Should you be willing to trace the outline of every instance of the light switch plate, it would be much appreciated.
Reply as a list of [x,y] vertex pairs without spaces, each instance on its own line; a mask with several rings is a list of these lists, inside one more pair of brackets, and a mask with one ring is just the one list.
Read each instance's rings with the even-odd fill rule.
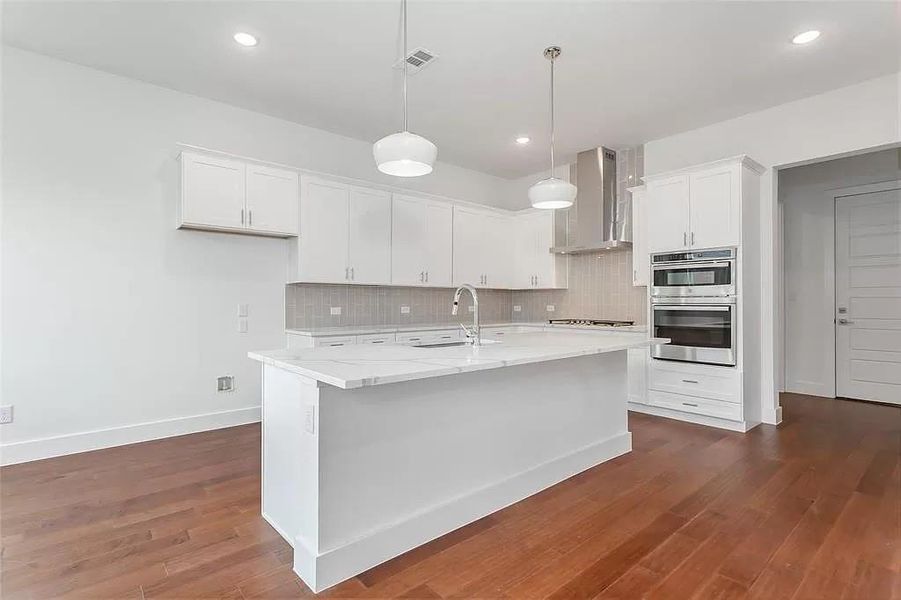
[[229,392],[234,391],[234,376],[221,376],[217,378],[217,392]]
[[246,317],[240,317],[238,320],[238,333],[246,333],[248,330],[248,321]]
[[522,308],[520,305],[513,305],[513,312],[521,312]]
[[248,309],[248,304],[243,303],[239,303],[241,304],[238,304],[238,312],[237,316],[240,317],[247,317],[249,308]]
[[547,305],[546,306],[546,311],[549,312],[555,312],[555,305],[551,304]]
[[400,309],[400,313],[403,314],[409,314],[410,312],[410,307],[408,306],[401,306]]
[[13,422],[13,407],[11,404],[6,406],[0,406],[0,424],[7,424]]
[[342,307],[340,306],[333,306],[335,307],[330,307],[330,315],[341,315],[342,313]]

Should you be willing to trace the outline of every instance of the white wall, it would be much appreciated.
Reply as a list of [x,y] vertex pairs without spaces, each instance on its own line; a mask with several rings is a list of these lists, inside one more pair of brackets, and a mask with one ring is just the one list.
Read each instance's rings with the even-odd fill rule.
[[763,389],[760,411],[765,422],[775,423],[782,419],[776,392],[776,367],[781,361],[775,340],[781,328],[776,322],[779,291],[776,284],[777,260],[777,219],[774,168],[901,142],[901,104],[899,100],[901,78],[900,74],[871,80],[701,128],[645,143],[645,173],[654,174],[739,154],[747,154],[768,168],[762,177],[761,200],[761,245],[762,255],[760,328]]
[[[259,366],[246,358],[246,351],[283,346],[286,241],[174,229],[178,171],[176,142],[184,142],[334,174],[394,185],[397,181],[375,171],[370,144],[15,49],[3,48],[2,279],[2,403],[15,405],[15,423],[2,426],[2,461],[8,462],[257,419],[260,396]],[[403,183],[412,189],[488,204],[501,203],[505,180],[440,163],[432,176]],[[215,392],[216,375],[235,374],[238,390],[225,395]],[[250,304],[249,332],[237,334],[237,304]]]
[[785,391],[834,397],[835,377],[833,312],[834,272],[834,189],[901,179],[901,150],[888,150],[782,170],[779,175],[778,194],[784,213],[784,349]]

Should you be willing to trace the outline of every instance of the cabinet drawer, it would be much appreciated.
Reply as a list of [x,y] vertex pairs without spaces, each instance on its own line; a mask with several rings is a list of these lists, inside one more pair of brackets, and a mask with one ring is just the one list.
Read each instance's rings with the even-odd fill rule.
[[369,334],[367,335],[363,335],[357,336],[357,343],[362,344],[389,344],[395,342],[395,334]]
[[653,390],[718,400],[737,404],[741,403],[740,375],[737,369],[713,367],[706,367],[652,359],[648,372],[648,387]]
[[398,333],[396,337],[397,342],[403,344],[409,344],[436,343],[460,339],[460,335],[458,330],[433,330],[429,331],[412,332]]
[[738,421],[742,420],[742,405],[709,399],[681,395],[653,390],[648,391],[648,404],[673,410]]
[[495,339],[499,340],[504,338],[510,332],[506,329],[482,329],[481,334],[482,339]]
[[356,344],[356,338],[353,336],[346,336],[342,337],[337,336],[333,337],[324,337],[314,338],[313,347],[333,347],[351,345]]

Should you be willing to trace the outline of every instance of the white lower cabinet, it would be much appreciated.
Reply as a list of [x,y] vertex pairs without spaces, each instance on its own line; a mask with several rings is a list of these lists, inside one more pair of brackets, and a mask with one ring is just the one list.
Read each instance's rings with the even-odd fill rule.
[[650,359],[647,370],[647,405],[697,415],[733,421],[742,421],[744,416],[743,411],[741,373],[737,368]]
[[461,339],[460,329],[447,329],[445,330],[429,330],[398,333],[396,336],[396,342],[400,344],[416,345],[447,342],[451,342]]

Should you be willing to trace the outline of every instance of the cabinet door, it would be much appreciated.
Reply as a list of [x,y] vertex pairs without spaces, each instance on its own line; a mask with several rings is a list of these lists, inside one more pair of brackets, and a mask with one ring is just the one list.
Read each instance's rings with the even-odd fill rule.
[[427,237],[425,245],[427,284],[434,286],[451,286],[453,282],[452,274],[453,256],[453,208],[450,204],[429,203],[425,205]]
[[556,270],[558,257],[549,252],[554,243],[554,211],[546,211],[533,216],[532,221],[532,228],[535,239],[534,254],[535,287],[550,288],[558,286],[558,279]]
[[650,260],[647,245],[647,218],[645,205],[646,201],[646,192],[642,189],[631,189],[632,212],[633,244],[632,248],[633,286],[648,286]]
[[298,241],[298,281],[343,283],[347,282],[348,252],[348,215],[349,193],[347,186],[316,179],[305,179],[300,200],[300,229]]
[[182,192],[180,221],[179,226],[207,226],[215,228],[243,229],[245,218],[245,164],[241,161],[190,153],[182,153]]
[[511,218],[493,214],[486,214],[479,223],[480,236],[478,241],[481,258],[482,270],[485,276],[483,287],[504,289],[511,286],[513,278],[513,262],[514,256],[511,241],[513,233],[513,224]]
[[514,221],[512,238],[514,247],[514,275],[511,285],[514,289],[527,289],[536,287],[535,279],[537,267],[535,260],[538,254],[539,236],[538,228],[539,222],[535,215],[529,214],[516,217]]
[[686,174],[665,179],[652,181],[647,184],[647,226],[648,246],[649,252],[664,252],[688,248],[689,218],[689,179]]
[[297,235],[299,195],[297,172],[250,164],[247,166],[246,205],[247,212],[246,223],[249,229],[262,232]]
[[629,401],[634,403],[647,404],[647,364],[649,352],[647,348],[634,348],[628,350],[627,356],[628,386]]
[[485,287],[484,281],[486,261],[482,251],[484,244],[483,226],[486,214],[465,208],[455,207],[453,213],[453,278],[455,286],[467,283],[477,287]]
[[363,284],[386,284],[391,282],[391,197],[390,193],[362,188],[351,188],[349,195],[349,231],[348,252],[349,280],[354,283]]
[[427,259],[424,255],[429,246],[428,221],[428,206],[420,200],[395,194],[393,198],[391,260],[392,267],[391,274],[393,283],[403,285],[424,285],[424,275]]
[[691,247],[700,249],[724,246],[738,246],[740,236],[740,178],[739,167],[730,165],[726,167],[690,174],[690,226],[689,243]]

